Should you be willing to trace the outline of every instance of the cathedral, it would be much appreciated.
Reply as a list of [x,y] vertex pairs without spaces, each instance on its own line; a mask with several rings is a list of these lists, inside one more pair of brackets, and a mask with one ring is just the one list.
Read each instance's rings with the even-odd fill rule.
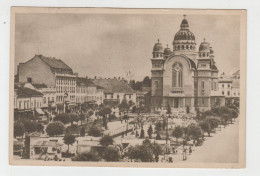
[[172,43],[173,45],[172,49],[167,46],[165,49],[159,40],[154,46],[151,60],[152,64],[151,75],[152,82],[151,93],[151,106],[154,108],[161,108],[169,106],[178,111],[187,109],[188,106],[191,111],[194,111],[197,107],[202,111],[208,110],[214,106],[221,106],[225,104],[225,98],[218,89],[218,68],[216,67],[214,55],[214,50],[206,40],[202,41],[197,52],[196,45],[195,35],[190,31],[188,22],[184,14],[184,18],[181,23],[179,31],[175,35]]

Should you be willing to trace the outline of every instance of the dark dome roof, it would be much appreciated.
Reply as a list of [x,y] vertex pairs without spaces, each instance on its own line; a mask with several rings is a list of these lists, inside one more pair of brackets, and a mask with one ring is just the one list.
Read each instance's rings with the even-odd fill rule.
[[204,41],[204,42],[201,43],[199,47],[199,52],[210,52],[209,45],[209,43],[208,43]]
[[190,40],[194,41],[195,44],[195,36],[189,29],[189,25],[187,19],[183,19],[180,26],[180,30],[176,33],[174,37],[174,42],[172,43],[178,43],[175,41],[180,40]]
[[182,29],[176,33],[174,39],[175,40],[195,40],[195,36],[192,32],[187,29]]
[[153,52],[163,52],[163,47],[161,43],[160,44],[158,40],[158,43],[155,44],[153,50]]
[[171,49],[167,47],[167,48],[164,49],[164,55],[170,55],[172,53]]
[[182,30],[183,29],[188,29],[189,27],[188,21],[185,19],[183,19],[180,26]]

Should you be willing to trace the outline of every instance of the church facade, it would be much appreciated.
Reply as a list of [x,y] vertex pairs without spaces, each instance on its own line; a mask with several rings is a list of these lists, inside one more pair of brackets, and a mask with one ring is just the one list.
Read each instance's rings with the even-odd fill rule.
[[177,110],[184,110],[188,107],[192,110],[198,108],[203,111],[209,109],[214,106],[220,106],[225,104],[225,98],[218,89],[218,69],[215,64],[214,53],[213,49],[208,42],[204,40],[200,45],[198,51],[196,49],[196,43],[195,36],[189,29],[189,25],[185,15],[180,26],[180,30],[175,35],[173,42],[172,41],[173,47],[171,50],[168,46],[164,49],[159,40],[154,46],[153,50],[151,75],[152,82],[151,95],[151,106],[154,108],[160,108],[169,106]]

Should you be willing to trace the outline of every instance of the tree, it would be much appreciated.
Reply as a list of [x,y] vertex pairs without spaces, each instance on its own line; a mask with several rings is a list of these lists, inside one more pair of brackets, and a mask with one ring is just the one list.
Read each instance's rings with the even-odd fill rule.
[[106,135],[105,136],[101,138],[99,142],[100,142],[101,145],[106,147],[110,145],[113,145],[113,141],[114,143],[112,136]]
[[181,126],[176,126],[178,127],[175,127],[172,133],[172,136],[176,138],[176,143],[178,140],[178,138],[182,137],[183,133],[183,130]]
[[79,154],[74,158],[71,160],[76,161],[100,161],[101,159],[101,158],[98,154],[97,152],[89,151],[91,152],[87,152],[85,153]]
[[42,124],[38,123],[36,127],[37,132],[43,132],[44,130],[44,126]]
[[119,161],[120,157],[120,155],[118,149],[117,149],[113,147],[114,148],[108,147],[110,148],[106,148],[103,154],[103,158],[107,161],[110,162],[114,162]]
[[59,114],[57,114],[56,117],[55,116],[53,120],[55,121],[59,121],[63,123],[63,124],[67,124],[71,122],[71,120],[69,114],[63,113]]
[[199,139],[202,135],[202,131],[200,127],[201,126],[199,126],[196,124],[191,124],[186,127],[188,128],[184,128],[184,131],[186,131],[188,137],[189,135],[194,141],[198,141]]
[[37,123],[34,121],[26,120],[23,122],[25,129],[25,131],[29,133],[32,133],[37,131]]
[[150,80],[149,76],[147,76],[143,79],[142,86],[143,87],[151,87],[151,78]]
[[73,126],[73,122],[77,122],[76,123],[80,120],[79,119],[78,115],[74,114],[69,114],[71,126],[72,124]]
[[79,115],[79,118],[81,122],[82,125],[84,120],[85,120],[86,116],[86,115],[82,113]]
[[207,120],[210,124],[211,129],[214,129],[218,127],[220,123],[220,119],[216,117],[212,116],[208,117],[207,117],[206,121]]
[[156,139],[157,140],[161,140],[161,136],[160,136],[159,132],[157,132]]
[[158,132],[162,130],[162,125],[160,121],[157,121],[155,125],[155,130]]
[[137,159],[142,161],[143,162],[151,162],[153,159],[153,155],[155,156],[155,160],[158,161],[160,153],[161,155],[163,151],[163,149],[156,143],[151,143],[149,139],[145,139],[142,144],[143,145],[138,145],[129,147],[129,149],[127,153],[127,156],[131,159]]
[[210,136],[211,128],[209,121],[205,120],[204,120],[199,123],[199,124],[201,128],[203,131],[208,133],[208,136]]
[[22,136],[23,137],[25,130],[24,124],[22,122],[18,121],[17,121],[15,122],[14,123],[14,136],[15,138],[18,137]]
[[147,132],[148,132],[149,137],[151,140],[152,137],[153,129],[151,125],[150,125]]
[[102,131],[100,127],[96,125],[94,125],[90,127],[88,133],[88,135],[96,137],[100,137],[102,133]]
[[118,105],[119,109],[121,112],[126,111],[128,112],[129,108],[129,104],[127,102],[126,98],[124,97],[122,101],[119,105],[119,107]]
[[140,138],[144,138],[144,132],[143,128],[141,129]]
[[167,126],[165,117],[163,120],[162,129],[165,130],[166,126]]
[[55,122],[53,122],[48,124],[46,128],[46,131],[49,136],[55,136],[63,134],[65,128],[63,123],[59,121]]
[[82,127],[80,132],[80,136],[83,137],[85,136],[85,129],[86,128]]
[[68,144],[68,153],[69,151],[69,145],[73,145],[75,142],[75,136],[71,134],[65,134],[64,138],[63,139],[64,142],[67,146]]

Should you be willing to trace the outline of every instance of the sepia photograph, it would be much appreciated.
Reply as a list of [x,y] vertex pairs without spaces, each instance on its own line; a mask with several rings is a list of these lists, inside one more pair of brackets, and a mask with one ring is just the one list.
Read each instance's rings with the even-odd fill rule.
[[218,168],[245,168],[246,153],[246,19],[246,10],[136,9],[104,8],[57,8],[11,7],[11,26],[9,132],[9,160],[11,165],[66,166],[117,167]]

